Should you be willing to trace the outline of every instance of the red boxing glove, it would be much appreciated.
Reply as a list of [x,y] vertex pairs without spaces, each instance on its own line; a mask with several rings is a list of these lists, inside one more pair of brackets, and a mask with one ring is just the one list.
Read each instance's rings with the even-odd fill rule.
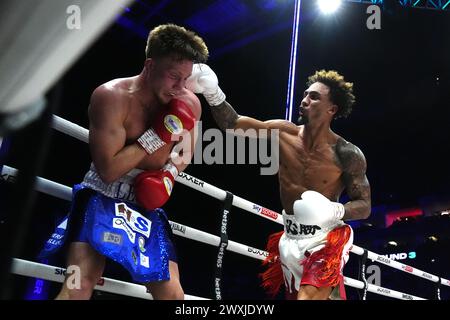
[[165,110],[156,116],[155,120],[153,123],[153,127],[155,131],[160,137],[163,141],[167,143],[171,142],[171,134],[181,134],[184,129],[190,131],[194,127],[195,121],[195,117],[191,109],[187,106],[185,102],[177,99],[172,99],[169,104],[167,110]]
[[135,178],[134,183],[135,194],[138,203],[147,210],[153,210],[162,206],[167,202],[171,194],[176,176],[178,175],[178,170],[173,164],[167,163],[161,170],[153,171],[144,171]]
[[146,151],[149,154],[151,154],[164,145],[171,142],[171,138],[172,134],[181,134],[185,130],[189,131],[195,126],[195,117],[191,109],[183,101],[176,99],[172,99],[167,107],[155,117],[152,128],[148,129],[137,141]]

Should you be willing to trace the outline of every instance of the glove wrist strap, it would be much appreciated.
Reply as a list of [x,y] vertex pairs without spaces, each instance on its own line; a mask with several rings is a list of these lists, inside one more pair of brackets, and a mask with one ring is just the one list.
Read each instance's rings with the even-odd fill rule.
[[153,153],[157,150],[162,147],[166,144],[153,129],[154,128],[150,128],[144,132],[138,139],[137,141],[138,143],[149,155]]
[[163,171],[167,171],[172,175],[174,179],[178,176],[179,172],[176,166],[169,162],[163,167]]
[[336,219],[337,220],[342,220],[342,219],[344,216],[345,212],[345,208],[343,204],[335,202],[332,202],[332,204],[334,208],[333,212]]
[[216,93],[212,94],[204,94],[204,96],[206,100],[210,106],[217,106],[224,102],[226,100],[226,96],[219,86],[218,89]]

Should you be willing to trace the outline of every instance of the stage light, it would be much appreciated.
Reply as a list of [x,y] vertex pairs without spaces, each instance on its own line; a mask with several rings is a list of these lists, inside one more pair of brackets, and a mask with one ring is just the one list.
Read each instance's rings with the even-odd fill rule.
[[321,11],[325,14],[329,14],[333,13],[338,9],[341,4],[342,1],[340,0],[318,0],[318,5]]

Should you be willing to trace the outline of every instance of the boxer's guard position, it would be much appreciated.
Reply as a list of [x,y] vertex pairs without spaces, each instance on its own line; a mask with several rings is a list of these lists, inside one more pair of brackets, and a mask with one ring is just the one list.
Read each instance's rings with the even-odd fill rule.
[[[201,106],[197,97],[185,87],[186,79],[191,75],[193,63],[207,62],[208,50],[203,40],[192,32],[172,24],[157,26],[150,32],[147,42],[145,63],[142,72],[137,76],[112,80],[98,87],[92,94],[89,109],[89,144],[93,162],[82,183],[75,186],[70,214],[65,222],[60,225],[46,244],[41,257],[56,251],[64,243],[70,243],[67,261],[67,266],[79,269],[80,283],[70,283],[68,274],[57,299],[89,299],[104,270],[106,257],[118,262],[128,270],[136,282],[145,284],[154,299],[183,299],[184,295],[180,282],[176,255],[171,239],[171,232],[165,212],[160,208],[169,198],[176,175],[187,167],[187,163],[173,164],[171,156],[175,140],[194,131],[195,122],[201,117]],[[193,150],[196,141],[192,141],[190,146]]]

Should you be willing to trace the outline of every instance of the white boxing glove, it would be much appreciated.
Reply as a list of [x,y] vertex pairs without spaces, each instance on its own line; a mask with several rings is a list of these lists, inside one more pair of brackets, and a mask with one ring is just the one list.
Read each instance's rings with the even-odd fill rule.
[[208,65],[204,64],[194,64],[191,76],[186,80],[186,88],[191,91],[197,94],[203,94],[206,100],[210,106],[215,106],[219,105],[225,101],[226,97],[225,95],[218,85],[218,80],[217,76],[214,72]]
[[293,209],[295,217],[298,223],[306,225],[313,225],[324,226],[342,219],[345,213],[345,209],[343,204],[331,201],[320,193],[313,191],[306,191],[301,195],[301,199],[295,201],[293,205]]

